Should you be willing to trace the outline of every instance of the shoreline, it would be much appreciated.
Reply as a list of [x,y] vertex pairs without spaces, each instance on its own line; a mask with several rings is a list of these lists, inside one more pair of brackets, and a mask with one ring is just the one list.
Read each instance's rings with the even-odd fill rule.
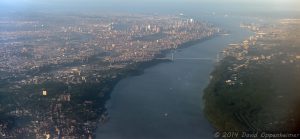
[[[110,69],[107,77],[104,77],[101,83],[97,82],[83,82],[79,84],[65,84],[61,82],[57,81],[46,81],[40,84],[36,84],[24,85],[22,91],[24,92],[22,95],[31,97],[26,100],[30,103],[36,103],[40,105],[32,105],[36,110],[43,108],[45,111],[53,108],[49,107],[53,102],[58,103],[61,105],[69,105],[69,107],[62,107],[63,114],[71,116],[66,120],[76,120],[76,122],[81,124],[85,126],[78,126],[74,125],[75,129],[73,136],[82,136],[96,138],[97,134],[97,130],[100,126],[100,124],[104,124],[109,120],[109,116],[107,108],[107,101],[111,100],[111,95],[116,85],[123,79],[129,77],[138,76],[144,74],[145,69],[152,67],[161,63],[172,62],[172,60],[167,58],[159,59],[160,58],[165,57],[173,51],[177,49],[183,49],[208,40],[218,36],[217,33],[210,36],[203,38],[189,41],[181,44],[175,49],[172,48],[160,51],[159,53],[154,56],[154,58],[148,61],[138,62],[133,62],[129,64],[123,68],[116,68]],[[47,68],[40,68],[41,72],[51,71],[53,68],[57,67],[61,68],[66,67],[71,67],[74,63],[76,66],[77,62],[73,62],[70,64],[64,64],[57,66],[51,66]],[[32,92],[39,92],[42,90],[47,90],[48,94],[44,96],[37,94],[31,96],[29,94]],[[13,119],[5,119],[9,124],[9,122],[13,123],[18,122],[17,119],[11,118]],[[66,99],[61,101],[60,97],[71,96],[73,97],[68,100]],[[62,130],[67,127],[61,124],[57,128],[58,130]],[[49,124],[41,128],[45,129],[50,128],[51,124],[55,124],[51,122]],[[57,97],[58,99],[50,101],[47,100],[51,97]],[[90,58],[87,62],[93,62],[98,59]],[[37,75],[42,73],[36,71],[32,71],[32,74]],[[39,126],[42,124],[47,122],[42,121],[34,125]],[[58,109],[53,109],[52,112],[60,114],[59,113]],[[33,137],[36,135],[30,132],[29,131],[28,135]],[[15,93],[8,97],[10,98],[14,98]],[[59,120],[59,117],[55,116],[53,117]],[[24,126],[24,127],[28,128],[29,124]],[[15,134],[13,129],[11,134]],[[54,136],[55,132],[51,132]],[[61,134],[57,136],[65,136]],[[16,91],[21,91],[17,89]],[[63,92],[63,94],[59,93]],[[6,132],[10,132],[9,130]]]
[[[211,78],[209,82],[205,88],[204,87],[202,99],[204,100],[204,107],[203,111],[206,118],[212,126],[214,128],[215,132],[219,132],[228,131],[228,129],[230,129],[234,131],[244,131],[246,126],[243,124],[239,123],[233,119],[228,118],[227,120],[226,118],[227,123],[222,123],[223,116],[236,117],[236,114],[232,114],[228,113],[227,114],[221,113],[214,109],[218,109],[223,107],[225,106],[220,105],[216,105],[219,100],[216,96],[220,96],[220,94],[217,94],[216,91],[217,87],[223,87],[223,81],[221,84],[220,82],[224,75],[223,71],[227,71],[227,66],[231,64],[233,64],[231,63],[237,59],[233,60],[231,56],[226,56],[221,59],[213,68],[213,69],[210,74]],[[243,41],[243,40],[235,44],[229,44],[224,48],[229,48],[233,46],[240,45]],[[248,30],[251,34],[255,33],[254,31]],[[228,72],[225,72],[226,77],[227,76]]]
[[[162,63],[168,62],[172,62],[171,60],[167,59],[155,59],[160,57],[164,57],[168,54],[173,50],[182,49],[198,44],[211,39],[218,37],[218,34],[216,34],[205,38],[199,39],[194,40],[186,42],[180,45],[175,49],[169,49],[161,51],[160,54],[157,54],[154,59],[147,61],[143,62],[139,62],[131,64],[122,69],[126,71],[120,71],[122,72],[117,74],[122,74],[119,78],[119,76],[117,77],[119,81],[127,77],[136,76],[138,76],[144,73],[144,70],[148,68],[156,65]],[[114,87],[116,85],[113,85],[113,89]]]
[[[198,39],[186,42],[180,45],[175,49],[169,49],[161,51],[160,53],[155,56],[155,58],[149,61],[134,63],[127,66],[118,73],[118,76],[114,79],[113,84],[110,85],[110,89],[105,93],[104,108],[105,109],[103,113],[99,115],[101,117],[103,114],[108,120],[108,121],[106,121],[106,120],[102,122],[100,121],[97,126],[96,129],[99,128],[99,124],[105,124],[107,123],[105,122],[109,122],[109,114],[107,111],[106,105],[109,100],[111,99],[111,95],[113,90],[118,83],[122,80],[128,77],[132,77],[137,76],[144,74],[145,69],[152,67],[161,63],[172,62],[171,60],[167,59],[155,59],[160,57],[164,57],[168,54],[172,52],[171,51],[179,49],[183,49],[203,42],[214,38],[219,36],[218,34],[214,34],[214,35],[205,38],[199,39]],[[96,134],[94,134],[94,137],[96,137]]]

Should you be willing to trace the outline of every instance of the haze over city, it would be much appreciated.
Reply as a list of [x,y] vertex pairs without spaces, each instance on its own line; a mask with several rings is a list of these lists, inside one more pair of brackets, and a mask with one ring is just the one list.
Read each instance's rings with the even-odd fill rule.
[[11,139],[130,139],[178,139],[249,138],[300,138],[300,131],[300,86],[300,0],[295,0],[0,0],[0,138]]

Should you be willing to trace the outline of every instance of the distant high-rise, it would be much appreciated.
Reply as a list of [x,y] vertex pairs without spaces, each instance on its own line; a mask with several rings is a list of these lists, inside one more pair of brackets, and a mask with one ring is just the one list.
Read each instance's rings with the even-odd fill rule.
[[189,21],[191,23],[195,22],[193,21],[195,20],[191,18]]

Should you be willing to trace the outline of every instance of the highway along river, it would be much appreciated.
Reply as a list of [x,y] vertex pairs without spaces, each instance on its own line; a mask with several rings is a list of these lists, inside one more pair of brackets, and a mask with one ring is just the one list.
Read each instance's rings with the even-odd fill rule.
[[[208,85],[210,74],[214,68],[216,60],[194,59],[179,59],[182,58],[208,58],[215,59],[218,53],[222,51],[229,43],[239,43],[250,36],[251,32],[240,28],[240,23],[250,19],[239,17],[223,16],[215,16],[199,17],[199,19],[207,21],[217,25],[226,30],[230,31],[230,36],[219,36],[192,46],[176,50],[174,57],[176,59],[172,62],[161,63],[146,69],[143,75],[129,77],[122,80],[116,85],[111,95],[111,99],[107,102],[107,106],[110,119],[107,123],[99,125],[97,132],[97,139],[202,139],[213,138],[214,129],[206,119],[202,110],[203,108],[202,91]],[[171,53],[166,56],[170,57]]]

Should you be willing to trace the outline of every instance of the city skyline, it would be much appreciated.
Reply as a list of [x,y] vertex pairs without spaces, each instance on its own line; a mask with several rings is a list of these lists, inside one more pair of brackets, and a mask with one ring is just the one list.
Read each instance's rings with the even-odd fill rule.
[[226,131],[237,138],[276,136],[274,131],[285,131],[287,136],[299,138],[300,134],[289,134],[299,132],[300,119],[299,104],[300,60],[300,0],[0,0],[0,138],[15,139],[67,138],[112,139],[192,139],[222,137],[226,138]]

